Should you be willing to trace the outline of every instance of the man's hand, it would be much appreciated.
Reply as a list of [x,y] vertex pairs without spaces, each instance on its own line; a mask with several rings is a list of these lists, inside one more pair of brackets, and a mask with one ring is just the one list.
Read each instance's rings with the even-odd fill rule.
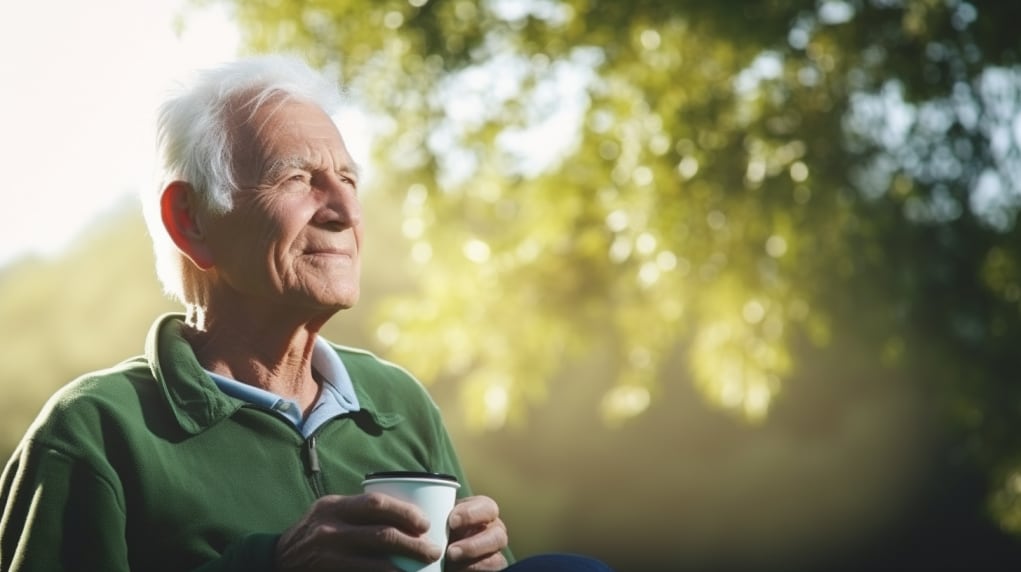
[[352,496],[331,495],[320,498],[296,524],[282,534],[276,549],[276,570],[280,572],[309,572],[347,570],[391,572],[398,570],[387,558],[392,555],[400,555],[431,563],[441,557],[442,549],[428,541],[423,535],[429,528],[428,518],[414,505],[386,495],[370,493]]
[[444,570],[448,572],[475,571],[493,571],[502,570],[507,567],[507,562],[501,551],[508,546],[508,537],[506,528],[499,516],[499,507],[495,501],[485,496],[475,496],[459,500],[455,506],[448,520],[450,528],[450,539],[446,552],[446,561]]

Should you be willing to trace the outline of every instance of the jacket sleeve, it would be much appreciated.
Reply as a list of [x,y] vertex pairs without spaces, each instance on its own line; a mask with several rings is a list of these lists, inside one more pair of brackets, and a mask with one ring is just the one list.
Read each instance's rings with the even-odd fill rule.
[[430,401],[426,404],[432,409],[431,422],[433,435],[432,462],[431,466],[433,471],[451,474],[457,477],[461,486],[457,493],[458,499],[473,495],[472,489],[467,479],[453,443],[444,425],[438,409],[435,404]]
[[2,510],[0,521],[0,572],[115,571],[129,571],[125,538],[125,517],[122,494],[116,485],[105,480],[84,464],[61,452],[27,442],[11,458],[0,480],[0,503]]
[[[56,450],[28,443],[15,452],[0,479],[0,572],[128,572],[130,568],[126,535],[127,522],[123,493],[119,485],[102,476],[83,462]],[[196,568],[194,572],[272,572],[274,563],[273,555],[279,534],[250,534],[229,546],[221,556]]]

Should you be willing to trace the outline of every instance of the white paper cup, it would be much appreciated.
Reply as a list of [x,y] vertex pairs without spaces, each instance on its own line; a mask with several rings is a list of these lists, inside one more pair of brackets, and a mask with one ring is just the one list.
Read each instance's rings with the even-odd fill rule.
[[[405,471],[387,471],[367,474],[362,483],[364,493],[376,492],[392,496],[414,504],[424,511],[430,521],[430,527],[426,535],[428,539],[445,551],[448,540],[447,520],[455,502],[457,490],[460,486],[455,476],[427,472]],[[405,572],[441,572],[443,558],[431,563],[427,563],[401,556],[394,556],[390,559]]]

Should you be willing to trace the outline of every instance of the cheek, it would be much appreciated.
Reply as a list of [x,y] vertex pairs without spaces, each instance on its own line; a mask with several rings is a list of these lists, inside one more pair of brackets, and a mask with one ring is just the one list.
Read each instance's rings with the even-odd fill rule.
[[307,227],[306,209],[296,205],[289,209],[287,205],[279,205],[265,220],[262,230],[266,242],[272,245],[274,250],[285,253],[291,250],[302,233]]
[[252,216],[242,220],[240,227],[234,227],[234,234],[225,238],[233,244],[230,251],[235,263],[246,269],[245,272],[250,275],[254,274],[276,276],[286,273],[289,266],[290,250],[294,238],[286,226],[281,226],[277,220],[265,216],[264,212],[259,216]]

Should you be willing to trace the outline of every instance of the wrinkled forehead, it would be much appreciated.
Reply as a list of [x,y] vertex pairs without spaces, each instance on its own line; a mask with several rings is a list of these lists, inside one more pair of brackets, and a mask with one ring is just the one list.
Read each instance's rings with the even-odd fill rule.
[[228,128],[234,173],[242,180],[263,175],[281,160],[293,161],[300,157],[307,161],[322,162],[347,162],[351,160],[336,124],[331,116],[319,105],[304,99],[288,95],[279,95],[258,100],[248,99],[241,102],[229,111]]
[[243,92],[230,99],[225,108],[225,125],[231,140],[237,143],[253,142],[263,138],[273,138],[280,129],[287,126],[287,122],[281,119],[280,115],[300,106],[307,115],[314,112],[332,124],[332,118],[320,107],[315,102],[279,90],[267,93],[257,92]]

